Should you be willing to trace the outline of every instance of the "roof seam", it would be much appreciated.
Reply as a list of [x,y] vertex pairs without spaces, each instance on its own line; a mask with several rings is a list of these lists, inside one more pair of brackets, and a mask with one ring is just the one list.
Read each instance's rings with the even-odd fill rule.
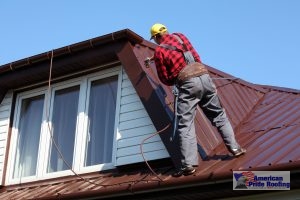
[[245,115],[245,117],[241,120],[239,124],[237,124],[236,128],[233,130],[237,133],[235,134],[239,134],[239,130],[242,128],[244,123],[249,119],[251,115],[261,103],[261,101],[262,103],[264,98],[266,94],[266,92],[264,95],[260,97],[256,103],[252,108],[252,110]]
[[251,133],[256,133],[264,131],[266,132],[267,131],[274,130],[278,129],[291,127],[296,126],[300,126],[300,121],[299,123],[285,124],[280,125],[282,126],[271,127],[263,129],[258,130],[254,130],[246,132],[245,132],[242,134],[246,133],[244,134]]

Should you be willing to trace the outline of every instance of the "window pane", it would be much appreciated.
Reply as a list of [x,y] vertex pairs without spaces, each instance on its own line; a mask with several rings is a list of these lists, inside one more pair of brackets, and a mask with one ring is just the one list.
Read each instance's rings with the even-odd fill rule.
[[79,90],[79,86],[75,86],[70,88],[55,91],[53,108],[52,123],[52,130],[53,138],[63,156],[63,158],[59,155],[58,151],[53,141],[51,142],[50,159],[48,165],[48,172],[53,172],[65,170],[70,169],[63,161],[64,158],[68,164],[72,166],[73,159],[74,143],[76,127],[76,123],[78,106]]
[[42,119],[43,111],[44,95],[34,97],[25,99],[22,100],[18,131],[17,147],[16,151],[14,167],[13,178],[17,178],[22,177],[36,175],[36,170],[38,153],[40,136]]
[[89,120],[87,143],[86,153],[85,160],[85,166],[89,166],[98,164],[103,163],[111,163],[112,161],[113,140],[116,102],[117,88],[118,76],[108,78],[99,80],[91,82],[91,88],[90,95],[88,116]]

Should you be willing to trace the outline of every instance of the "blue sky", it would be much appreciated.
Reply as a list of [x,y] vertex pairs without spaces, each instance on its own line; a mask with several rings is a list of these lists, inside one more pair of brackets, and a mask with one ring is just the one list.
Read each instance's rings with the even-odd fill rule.
[[157,22],[165,24],[171,32],[181,32],[188,36],[200,55],[204,63],[252,83],[300,89],[300,68],[299,64],[300,42],[300,0],[187,0],[183,1],[167,0],[162,1],[124,0],[105,1],[101,0],[53,0],[49,1],[35,0],[18,1],[14,0],[1,0],[0,5],[0,65],[8,63],[96,37],[123,29],[128,28],[144,38],[149,39],[149,31],[151,26]]

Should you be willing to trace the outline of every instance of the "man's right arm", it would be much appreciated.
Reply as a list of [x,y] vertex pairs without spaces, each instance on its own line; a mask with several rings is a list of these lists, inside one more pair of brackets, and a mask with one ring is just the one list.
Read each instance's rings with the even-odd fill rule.
[[167,68],[164,63],[163,56],[160,52],[155,52],[154,57],[154,59],[157,71],[158,76],[161,82],[166,85],[173,85],[173,81],[169,79],[169,77],[168,73]]

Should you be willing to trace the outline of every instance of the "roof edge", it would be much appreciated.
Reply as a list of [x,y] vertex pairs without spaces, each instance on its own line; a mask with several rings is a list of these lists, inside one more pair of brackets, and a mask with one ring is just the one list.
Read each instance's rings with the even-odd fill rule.
[[[233,169],[226,172],[218,172],[210,174],[206,174],[195,176],[187,176],[183,178],[166,178],[166,181],[160,181],[156,179],[149,180],[145,182],[138,182],[135,184],[130,183],[117,185],[110,187],[103,187],[102,189],[90,191],[82,191],[75,193],[67,193],[65,194],[59,193],[59,199],[82,198],[86,198],[98,196],[105,197],[120,197],[126,195],[130,195],[155,192],[163,190],[170,190],[178,188],[185,188],[193,186],[197,186],[215,184],[232,181],[232,175],[233,171],[275,171],[288,170],[292,173],[300,173],[299,169],[300,167],[300,161],[295,161],[297,162],[285,163],[271,167],[269,166],[264,166],[255,168],[243,169]],[[37,199],[42,199],[44,200],[53,198],[53,196],[46,196]]]
[[133,43],[142,43],[145,39],[129,29],[124,29],[119,31],[114,32],[101,36],[73,44],[56,49],[32,56],[0,66],[0,75],[3,73],[15,70],[16,69],[35,63],[40,62],[51,59],[52,53],[54,58],[55,57],[56,57],[72,53],[72,52],[76,52],[90,48],[96,47],[108,43],[118,41],[125,39],[126,39]]

